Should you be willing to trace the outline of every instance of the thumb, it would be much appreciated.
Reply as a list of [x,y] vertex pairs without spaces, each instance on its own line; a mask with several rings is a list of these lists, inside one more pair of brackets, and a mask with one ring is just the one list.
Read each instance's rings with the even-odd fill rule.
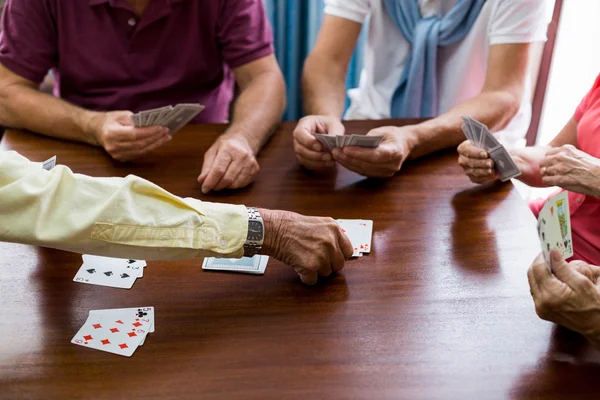
[[112,113],[111,113],[113,117],[114,120],[125,126],[134,126],[134,124],[132,119],[133,113],[130,111],[116,111]]
[[339,119],[332,117],[325,121],[324,122],[326,126],[327,134],[332,135],[344,135],[345,133],[345,127],[341,121]]
[[317,272],[308,270],[309,269],[297,269],[296,271],[298,274],[302,282],[307,285],[311,286],[316,284],[318,280],[318,276]]
[[561,281],[575,290],[581,289],[585,282],[591,283],[586,277],[573,269],[565,260],[561,251],[553,249],[550,254],[550,265],[552,273]]

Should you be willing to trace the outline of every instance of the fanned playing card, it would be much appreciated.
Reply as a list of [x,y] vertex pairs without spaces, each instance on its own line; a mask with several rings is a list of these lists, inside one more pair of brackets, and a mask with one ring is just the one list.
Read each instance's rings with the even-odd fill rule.
[[476,120],[467,116],[463,116],[463,121],[462,130],[468,140],[474,145],[487,151],[490,158],[495,162],[495,168],[499,173],[501,181],[504,182],[521,175],[521,172],[508,151],[496,138],[489,130],[487,126]]
[[140,344],[142,340],[148,332],[146,324],[138,319],[112,318],[103,319],[96,316],[90,316],[86,322],[73,338],[71,342],[78,345],[128,357],[132,355]]
[[[148,333],[151,333],[155,331],[155,318],[154,307],[139,307],[115,309],[93,310],[89,311],[89,317],[104,319],[126,319],[130,320],[135,319],[144,323],[148,328]],[[144,335],[139,345],[142,346],[146,339],[147,335]]]

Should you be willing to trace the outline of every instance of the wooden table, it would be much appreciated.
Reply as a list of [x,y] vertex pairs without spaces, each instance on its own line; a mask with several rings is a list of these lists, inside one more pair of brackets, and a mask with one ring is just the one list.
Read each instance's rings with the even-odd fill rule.
[[[374,220],[373,254],[349,262],[343,272],[314,287],[303,286],[293,270],[271,259],[264,277],[201,271],[201,260],[151,263],[131,291],[78,284],[71,281],[81,262],[81,255],[14,244],[0,244],[0,398],[67,399],[159,398],[196,399],[567,399],[600,397],[595,382],[600,373],[599,357],[581,337],[536,318],[526,279],[526,270],[539,250],[533,216],[511,184],[475,188],[461,173],[452,150],[406,166],[400,175],[385,181],[368,180],[342,169],[326,176],[316,176],[298,167],[291,146],[291,124],[284,124],[259,158],[262,170],[255,185],[241,191],[203,196],[195,180],[201,169],[203,152],[224,128],[220,126],[190,127],[176,135],[169,145],[135,164],[118,164],[98,149],[14,131],[7,132],[0,146],[4,150],[13,149],[38,162],[57,154],[59,162],[78,172],[98,176],[140,175],[181,196],[291,210],[306,214]],[[70,339],[85,320],[90,309],[156,306],[156,330],[130,359],[72,345]],[[348,123],[349,133],[361,133],[388,121]]]

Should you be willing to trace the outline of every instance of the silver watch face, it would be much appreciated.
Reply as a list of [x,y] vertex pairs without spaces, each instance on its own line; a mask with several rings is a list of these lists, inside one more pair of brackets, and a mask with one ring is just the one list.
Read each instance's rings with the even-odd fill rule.
[[248,232],[247,239],[248,241],[252,241],[259,242],[263,240],[264,232],[263,224],[259,221],[249,221],[248,224]]

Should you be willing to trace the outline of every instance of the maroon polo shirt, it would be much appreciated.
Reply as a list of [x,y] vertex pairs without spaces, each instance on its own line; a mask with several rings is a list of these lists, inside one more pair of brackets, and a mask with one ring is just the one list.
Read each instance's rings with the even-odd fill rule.
[[42,81],[48,70],[53,69],[56,83],[55,94],[74,104],[96,111],[129,110],[134,112],[177,103],[200,103],[207,107],[194,122],[217,123],[226,121],[234,87],[233,69],[273,53],[273,38],[262,0],[152,0],[142,17],[138,18],[125,0],[8,0],[2,18],[2,32],[0,36],[0,63],[18,75],[37,83]]

